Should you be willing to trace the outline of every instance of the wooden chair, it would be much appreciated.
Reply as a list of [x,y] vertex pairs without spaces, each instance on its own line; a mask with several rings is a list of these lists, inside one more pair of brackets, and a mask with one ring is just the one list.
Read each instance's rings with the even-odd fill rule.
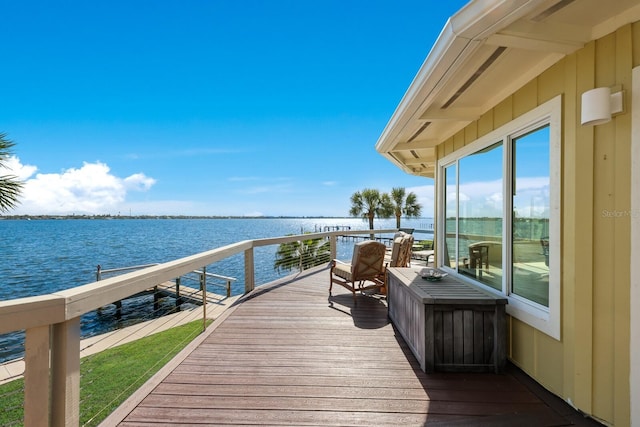
[[374,290],[386,295],[386,268],[384,264],[384,258],[386,250],[386,246],[382,243],[376,241],[369,240],[355,243],[351,264],[345,263],[338,260],[331,261],[329,294],[331,297],[332,287],[334,283],[344,287],[352,292],[355,304],[357,291]]
[[402,232],[398,232],[394,237],[390,255],[385,261],[389,267],[410,267],[414,238],[412,235]]
[[399,255],[397,265],[397,267],[410,267],[411,258],[412,256],[412,252],[414,241],[413,235],[405,234],[400,245],[399,251]]
[[400,256],[400,246],[402,242],[402,237],[401,233],[396,233],[393,239],[391,248],[387,248],[384,262],[386,266],[391,267],[396,267],[398,262],[399,254]]

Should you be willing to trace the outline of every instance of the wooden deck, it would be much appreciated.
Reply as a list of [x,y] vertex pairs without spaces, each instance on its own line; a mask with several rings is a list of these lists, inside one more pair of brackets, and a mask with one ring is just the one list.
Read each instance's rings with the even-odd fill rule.
[[130,426],[207,424],[212,425],[351,425],[372,426],[392,425],[431,426],[537,426],[598,425],[575,412],[561,401],[545,392],[515,367],[510,366],[505,374],[424,374],[406,345],[389,322],[385,302],[374,297],[358,296],[358,305],[354,306],[351,294],[334,285],[334,297],[328,300],[329,273],[326,268],[261,287],[223,315],[212,327],[111,416],[104,424]]

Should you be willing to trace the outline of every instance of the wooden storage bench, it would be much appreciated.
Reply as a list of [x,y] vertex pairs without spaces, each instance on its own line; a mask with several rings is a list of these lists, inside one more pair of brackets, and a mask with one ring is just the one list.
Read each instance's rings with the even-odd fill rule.
[[505,307],[507,299],[492,294],[448,276],[437,282],[431,282],[424,279],[419,275],[420,269],[410,268],[389,268],[387,282],[388,313],[390,318],[409,346],[425,372],[430,373],[436,371],[461,372],[489,371],[502,372],[506,362],[506,328]]

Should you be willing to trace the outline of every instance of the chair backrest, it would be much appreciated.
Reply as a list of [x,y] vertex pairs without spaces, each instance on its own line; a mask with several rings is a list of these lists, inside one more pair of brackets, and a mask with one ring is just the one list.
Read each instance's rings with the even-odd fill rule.
[[413,235],[400,231],[394,235],[394,238],[391,257],[389,265],[391,267],[409,267],[410,263],[414,239]]
[[414,241],[414,236],[407,234],[405,234],[402,239],[399,250],[399,254],[397,263],[397,267],[409,267],[410,263],[413,245]]
[[402,240],[404,233],[396,233],[393,237],[393,242],[391,246],[391,258],[389,262],[389,267],[398,267],[398,259],[400,256],[400,247],[402,244]]
[[386,251],[386,247],[383,243],[371,240],[359,242],[354,245],[354,249],[351,266],[352,272],[353,281],[370,279],[378,277],[384,270],[384,258]]

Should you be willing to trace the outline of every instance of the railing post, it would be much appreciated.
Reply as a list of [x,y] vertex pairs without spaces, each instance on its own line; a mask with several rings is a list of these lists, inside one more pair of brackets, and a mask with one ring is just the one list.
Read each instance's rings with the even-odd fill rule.
[[116,307],[116,319],[118,319],[118,320],[122,318],[122,301],[120,300],[116,301],[115,300],[114,304]]
[[180,295],[180,293],[181,277],[177,277],[176,280],[176,300],[175,304],[177,309],[179,310],[182,303]]
[[254,254],[253,247],[249,249],[245,250],[245,254],[244,258],[245,264],[245,293],[251,292],[255,286],[255,281],[254,258]]
[[80,318],[77,317],[62,323],[54,324],[52,328],[51,363],[51,426],[56,427],[64,426],[75,427],[79,426],[80,384]]
[[202,269],[200,284],[201,289],[202,293],[203,317],[203,331],[207,330],[206,329],[207,306],[207,301],[206,278],[206,267],[205,265]]
[[304,248],[304,240],[301,240],[297,242],[299,242],[300,254],[298,265],[298,268],[301,273],[303,271],[304,261],[304,255],[305,257]]
[[24,424],[26,427],[37,426],[45,426],[49,424],[50,414],[49,402],[50,402],[49,364],[50,358],[49,350],[50,342],[50,325],[26,329],[25,342],[24,404]]
[[158,285],[153,287],[154,291],[154,312],[157,312],[159,309],[160,297],[158,289]]

